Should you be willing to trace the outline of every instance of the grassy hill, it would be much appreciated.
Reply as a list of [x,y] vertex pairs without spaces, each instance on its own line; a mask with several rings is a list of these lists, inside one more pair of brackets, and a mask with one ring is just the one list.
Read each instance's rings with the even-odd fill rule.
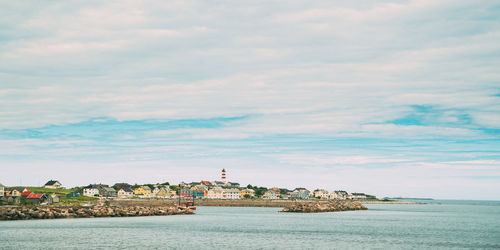
[[[68,194],[76,190],[72,189],[51,189],[40,187],[34,187],[26,186],[21,188],[26,188],[30,191],[34,192],[35,193],[44,193],[49,194],[64,195]],[[18,187],[20,187],[19,185]]]

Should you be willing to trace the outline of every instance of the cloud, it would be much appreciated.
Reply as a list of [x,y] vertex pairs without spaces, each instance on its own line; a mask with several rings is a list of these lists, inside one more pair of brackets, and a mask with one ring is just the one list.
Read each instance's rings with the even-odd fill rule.
[[[369,168],[383,169],[382,175],[406,178],[416,171],[421,176],[436,176],[455,186],[456,180],[431,171],[438,169],[474,170],[475,162],[498,160],[499,119],[498,84],[499,49],[498,4],[490,1],[387,1],[316,2],[298,1],[283,3],[244,2],[225,5],[200,1],[150,1],[146,4],[134,1],[39,3],[5,2],[0,9],[0,138],[4,143],[0,155],[5,164],[27,164],[36,161],[72,162],[72,168],[91,162],[107,167],[108,162],[145,161],[184,166],[188,169],[202,169],[200,159],[209,160],[213,166],[234,164],[243,174],[245,167],[264,166],[273,173],[290,172],[290,178],[299,181],[305,167],[317,167],[318,174],[311,174],[308,178],[328,182],[327,178],[337,178],[328,165],[352,167],[338,174],[350,178]],[[485,186],[477,184],[472,179],[467,181],[479,194]],[[362,181],[353,186],[338,177],[345,187],[363,189]],[[271,177],[253,175],[264,183],[271,183]],[[462,172],[463,176],[479,176],[483,173]],[[493,167],[492,176],[499,175]],[[13,172],[5,178],[15,178]],[[211,159],[213,154],[222,160]],[[146,167],[137,163],[134,167]]]

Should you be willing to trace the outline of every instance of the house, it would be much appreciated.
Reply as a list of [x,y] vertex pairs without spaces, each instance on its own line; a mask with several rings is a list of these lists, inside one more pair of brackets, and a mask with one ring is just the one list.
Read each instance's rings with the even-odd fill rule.
[[221,181],[216,181],[212,182],[214,184],[214,186],[223,187],[224,187],[226,183]]
[[255,191],[252,189],[245,189],[240,191],[240,199],[248,198],[253,197],[254,197]]
[[48,195],[47,198],[47,203],[58,203],[59,201],[59,197],[57,195],[53,194],[52,195]]
[[334,200],[344,200],[348,197],[348,193],[345,191],[334,191],[330,193],[329,198],[329,199]]
[[32,191],[26,191],[22,193],[21,194],[21,198],[26,199],[29,195],[33,193]]
[[132,198],[134,195],[134,190],[133,190],[129,188],[123,188],[121,189],[117,192],[118,199],[119,198]]
[[112,186],[115,190],[126,189],[131,189],[132,187],[133,186],[127,183],[116,183]]
[[115,189],[114,188],[103,185],[99,185],[98,189],[99,191],[100,196],[105,197],[116,197],[117,195],[117,193]]
[[224,187],[232,189],[233,188],[239,188],[240,186],[240,184],[238,183],[232,182],[228,182],[224,184]]
[[6,187],[0,183],[0,197],[5,197],[5,189]]
[[224,190],[220,187],[219,188],[218,186],[208,190],[207,193],[207,198],[210,199],[222,199],[223,197]]
[[[173,196],[171,191],[169,187],[160,187],[158,192],[155,195],[156,198],[171,198]],[[174,193],[175,195],[175,192]]]
[[195,198],[206,198],[207,196],[207,192],[208,188],[206,186],[202,185],[198,185],[192,188],[191,189]]
[[22,193],[28,191],[28,189],[21,187],[13,187],[11,188],[6,188],[5,196],[16,197],[20,197]]
[[26,200],[32,203],[33,204],[39,204],[47,202],[47,198],[48,199],[46,194],[35,194],[33,193],[26,197]]
[[179,191],[179,196],[182,198],[190,199],[194,197],[194,192],[192,190],[185,188],[184,188]]
[[98,188],[97,188],[92,185],[89,186],[84,188],[83,191],[83,196],[92,197],[97,197],[99,196],[99,192]]
[[2,198],[2,200],[3,198],[5,202],[10,203],[20,203],[21,199],[21,197],[19,196],[6,196]]
[[142,198],[150,198],[152,195],[151,188],[148,186],[141,186],[135,189],[134,190],[134,195],[135,195]]
[[57,189],[62,187],[62,185],[59,181],[55,180],[51,180],[49,181],[42,187],[52,189]]
[[366,194],[362,193],[351,193],[351,198],[356,200],[365,199],[367,198]]
[[279,199],[280,197],[280,190],[278,188],[274,187],[265,192],[262,197],[264,199],[270,199],[274,200],[275,199]]
[[225,189],[223,193],[223,198],[226,199],[240,199],[240,190],[235,188],[231,188],[233,189]]
[[200,182],[202,186],[203,185],[208,187],[212,187],[214,185],[209,181],[202,181]]
[[73,198],[80,197],[80,193],[78,192],[72,192],[68,194],[66,194],[66,197],[71,198]]
[[329,192],[323,189],[317,189],[313,191],[312,195],[314,198],[321,199],[328,199],[329,197]]
[[295,188],[290,194],[290,198],[295,199],[309,199],[310,197],[310,191],[304,188]]

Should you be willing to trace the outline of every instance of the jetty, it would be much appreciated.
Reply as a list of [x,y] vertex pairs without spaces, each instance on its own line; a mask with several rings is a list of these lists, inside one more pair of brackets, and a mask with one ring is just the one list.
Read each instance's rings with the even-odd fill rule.
[[194,214],[193,210],[185,207],[173,206],[4,206],[0,208],[0,220],[19,220],[42,219],[71,218],[85,218],[108,217],[123,217],[146,216],[161,216],[187,214]]
[[349,211],[360,210],[368,210],[365,206],[359,202],[355,201],[316,201],[314,202],[298,202],[287,204],[282,210],[282,212],[310,213],[329,212]]

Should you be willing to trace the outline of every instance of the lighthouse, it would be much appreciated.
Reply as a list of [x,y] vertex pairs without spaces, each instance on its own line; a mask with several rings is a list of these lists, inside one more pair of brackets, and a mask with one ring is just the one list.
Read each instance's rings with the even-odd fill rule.
[[223,183],[226,183],[226,171],[223,167],[222,171],[222,175],[221,180]]

